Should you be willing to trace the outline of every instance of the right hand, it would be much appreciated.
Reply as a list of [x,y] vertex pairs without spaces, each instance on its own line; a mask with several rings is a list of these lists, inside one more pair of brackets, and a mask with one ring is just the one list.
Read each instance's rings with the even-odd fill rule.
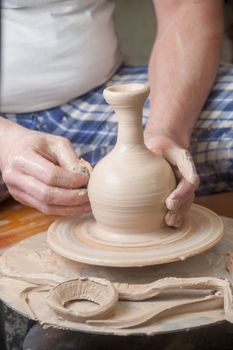
[[0,168],[2,173],[2,177],[11,195],[18,201],[25,205],[36,208],[43,213],[51,215],[71,215],[91,211],[86,188],[89,178],[91,167],[89,163],[78,158],[70,142],[65,138],[36,131],[32,131],[4,119],[0,117]]
[[145,142],[148,148],[153,152],[164,157],[171,165],[176,176],[178,184],[174,191],[167,196],[166,202],[167,212],[165,216],[165,221],[168,226],[175,227],[180,227],[184,217],[189,210],[193,202],[195,195],[195,191],[199,184],[199,178],[191,155],[188,150],[183,148],[178,142],[178,141],[161,133],[157,134],[148,128],[146,128],[145,135]]

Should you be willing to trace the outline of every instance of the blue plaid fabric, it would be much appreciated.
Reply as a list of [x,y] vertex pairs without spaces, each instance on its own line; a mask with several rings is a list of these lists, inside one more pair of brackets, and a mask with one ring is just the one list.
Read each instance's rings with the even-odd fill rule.
[[[82,157],[94,165],[113,148],[116,141],[117,129],[117,122],[116,117],[111,108],[105,101],[103,97],[103,90],[106,85],[121,83],[147,82],[147,66],[133,67],[122,66],[119,70],[106,84],[95,89],[84,95],[73,100],[62,106],[44,111],[34,113],[20,114],[15,115],[5,114],[4,117],[21,125],[30,129],[41,131],[66,137],[71,141],[78,155]],[[222,65],[219,69],[215,85],[196,124],[193,134],[191,144],[191,151],[201,180],[201,184],[198,190],[198,194],[203,194],[214,193],[233,190],[233,66]],[[143,125],[145,125],[149,114],[149,101],[147,101],[144,107],[143,120]]]

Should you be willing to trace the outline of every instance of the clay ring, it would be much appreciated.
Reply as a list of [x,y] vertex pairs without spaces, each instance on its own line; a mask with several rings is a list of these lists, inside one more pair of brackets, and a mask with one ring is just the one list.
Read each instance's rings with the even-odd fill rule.
[[[116,305],[118,301],[118,293],[111,282],[107,280],[103,279],[96,278],[82,277],[63,282],[57,285],[51,289],[47,298],[47,302],[49,306],[53,309],[56,314],[64,319],[72,321],[85,321],[89,319],[98,318],[107,314],[111,312]],[[69,302],[75,301],[76,300],[87,300],[99,305],[97,309],[93,310],[77,311],[70,310],[66,307]]]

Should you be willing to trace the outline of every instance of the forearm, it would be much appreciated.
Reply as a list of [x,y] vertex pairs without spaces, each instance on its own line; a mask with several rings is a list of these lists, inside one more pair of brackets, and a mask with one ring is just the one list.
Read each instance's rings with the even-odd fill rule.
[[[215,79],[218,66],[220,53],[222,44],[223,32],[222,5],[220,0],[184,1],[177,1],[167,0],[163,2],[154,0],[158,17],[158,32],[156,41],[151,56],[149,66],[149,78],[151,90],[151,112],[146,132],[162,133],[172,138],[182,146],[188,148],[193,127],[203,106]],[[175,5],[165,8],[168,3]]]

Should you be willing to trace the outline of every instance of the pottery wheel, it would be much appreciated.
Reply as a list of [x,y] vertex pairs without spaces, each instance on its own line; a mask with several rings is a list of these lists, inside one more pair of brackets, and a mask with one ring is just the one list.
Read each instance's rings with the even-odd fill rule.
[[223,225],[221,219],[213,212],[201,206],[193,204],[183,223],[182,227],[178,229],[165,227],[154,233],[146,235],[138,234],[138,241],[136,235],[133,239],[126,242],[118,236],[116,240],[113,235],[103,237],[95,233],[95,220],[91,215],[87,215],[80,217],[65,218],[55,221],[50,227],[48,231],[47,240],[48,246],[58,254],[71,260],[94,265],[121,267],[129,267],[155,265],[167,263],[185,259],[205,251],[211,248],[219,242],[223,235]]
[[[22,303],[22,291],[37,285],[46,285],[52,281],[56,284],[66,280],[82,277],[93,277],[106,279],[114,283],[143,284],[150,283],[159,279],[169,277],[187,278],[200,277],[207,277],[225,279],[232,284],[233,280],[232,257],[228,260],[227,255],[233,251],[233,220],[224,218],[224,238],[214,248],[209,251],[186,260],[168,264],[135,268],[115,268],[87,265],[63,258],[50,250],[47,245],[45,232],[26,239],[7,249],[0,259],[0,299],[18,312],[28,317],[27,311]],[[63,318],[56,317],[52,309],[47,305],[47,291],[39,291],[35,290],[28,294],[29,303],[41,324],[67,329],[102,334],[128,335],[145,334],[150,335],[178,331],[213,324],[224,321],[224,316],[222,305],[204,304],[202,309],[196,307],[191,310],[186,308],[160,318],[156,318],[141,326],[125,329],[114,329],[107,327],[95,326],[80,322],[69,321]],[[147,300],[143,302],[118,301],[116,312],[112,315],[111,320],[122,320],[155,309],[157,304],[172,302],[177,296],[175,292],[169,296]],[[71,308],[79,310],[86,305],[85,302],[72,303]],[[90,304],[95,308],[96,304]]]

